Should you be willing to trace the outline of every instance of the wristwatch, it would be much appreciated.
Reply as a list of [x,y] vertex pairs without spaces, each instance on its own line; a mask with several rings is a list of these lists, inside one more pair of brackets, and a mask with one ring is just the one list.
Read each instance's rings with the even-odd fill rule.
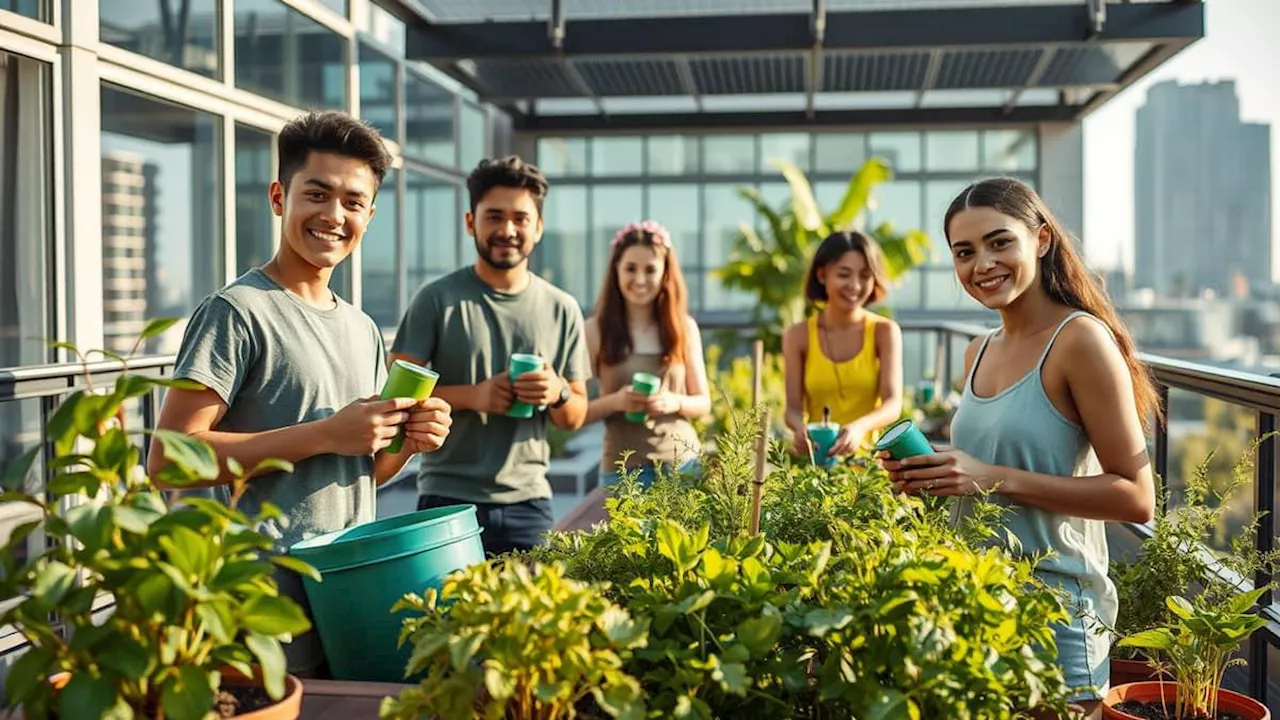
[[570,400],[572,393],[569,383],[561,378],[562,386],[559,395],[556,401],[549,405],[549,409],[558,409],[564,406]]

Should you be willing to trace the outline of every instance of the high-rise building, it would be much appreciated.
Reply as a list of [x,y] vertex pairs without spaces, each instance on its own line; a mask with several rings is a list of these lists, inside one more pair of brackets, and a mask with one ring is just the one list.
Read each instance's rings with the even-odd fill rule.
[[152,252],[155,166],[146,162],[141,154],[113,150],[102,155],[102,194],[103,284],[103,335],[106,349],[119,353],[128,353],[146,325],[151,296],[159,292]]
[[1233,80],[1187,85],[1168,80],[1151,87],[1145,105],[1137,111],[1135,153],[1135,284],[1171,296],[1197,295],[1209,291],[1219,295],[1239,294],[1271,283],[1270,178],[1269,125],[1243,122]]

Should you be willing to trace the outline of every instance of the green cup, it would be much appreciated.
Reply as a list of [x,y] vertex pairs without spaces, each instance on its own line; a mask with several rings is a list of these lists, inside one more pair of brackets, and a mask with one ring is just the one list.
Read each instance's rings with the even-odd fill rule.
[[832,422],[824,423],[810,423],[807,427],[807,432],[811,442],[814,464],[824,467],[831,467],[837,459],[829,454],[831,449],[839,435],[841,427],[837,424]]
[[[543,369],[544,365],[543,357],[535,354],[517,353],[510,357],[508,367],[508,379],[513,382],[522,374]],[[515,400],[507,412],[508,416],[518,418],[532,418],[534,410],[533,405]]]
[[[632,377],[632,381],[631,385],[632,389],[647,396],[651,396],[657,393],[661,386],[662,381],[659,377],[649,373],[641,372],[635,372]],[[643,412],[626,412],[625,417],[628,421],[636,423],[641,423],[645,421],[647,417],[647,413]]]
[[902,419],[887,428],[875,444],[875,450],[880,451],[888,451],[893,458],[900,460],[910,457],[933,453],[934,450],[923,433],[910,419]]
[[919,386],[920,396],[920,402],[922,405],[926,405],[933,401],[935,393],[935,389],[933,381],[922,381]]
[[[396,360],[391,367],[381,393],[383,399],[398,397],[408,397],[420,400],[430,397],[439,378],[438,373],[424,367],[402,360]],[[401,426],[392,442],[386,449],[390,452],[395,453],[401,450],[404,439],[404,428]]]

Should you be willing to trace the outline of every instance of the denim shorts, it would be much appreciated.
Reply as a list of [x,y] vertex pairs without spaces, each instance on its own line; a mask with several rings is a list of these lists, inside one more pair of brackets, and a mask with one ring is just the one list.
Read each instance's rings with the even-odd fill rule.
[[1038,573],[1041,579],[1066,591],[1069,597],[1063,601],[1070,618],[1066,624],[1056,624],[1052,627],[1057,648],[1057,664],[1062,670],[1068,690],[1068,699],[1073,702],[1083,702],[1099,700],[1108,692],[1110,675],[1109,656],[1110,643],[1108,634],[1098,635],[1098,623],[1093,617],[1098,605],[1091,594],[1085,591],[1079,579],[1045,572]]
[[[627,470],[628,474],[637,472],[637,481],[645,488],[651,487],[657,476],[655,465],[647,464],[637,470]],[[600,471],[599,476],[599,483],[601,488],[621,482],[622,474],[618,472],[610,472]],[[696,458],[687,461],[678,468],[677,473],[682,474],[696,474],[700,469],[700,462]]]

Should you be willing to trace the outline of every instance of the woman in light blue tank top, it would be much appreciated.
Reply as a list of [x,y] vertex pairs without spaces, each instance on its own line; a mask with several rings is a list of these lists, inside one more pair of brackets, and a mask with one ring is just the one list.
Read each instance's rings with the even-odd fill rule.
[[902,462],[882,459],[901,491],[954,497],[957,518],[970,512],[980,493],[1007,507],[1004,524],[1019,543],[1008,550],[1029,557],[1053,554],[1037,566],[1040,579],[1067,592],[1071,623],[1054,628],[1060,667],[1074,692],[1072,699],[1088,717],[1096,717],[1108,684],[1110,639],[1094,619],[1113,625],[1118,603],[1109,575],[1104,522],[1149,522],[1155,506],[1153,474],[1146,451],[1145,424],[1158,410],[1154,386],[1112,304],[1085,267],[1070,236],[1032,189],[1014,179],[992,178],[967,187],[949,206],[944,226],[959,281],[973,298],[1001,315],[1002,327],[975,341],[966,352],[966,383],[951,426],[952,447]]

